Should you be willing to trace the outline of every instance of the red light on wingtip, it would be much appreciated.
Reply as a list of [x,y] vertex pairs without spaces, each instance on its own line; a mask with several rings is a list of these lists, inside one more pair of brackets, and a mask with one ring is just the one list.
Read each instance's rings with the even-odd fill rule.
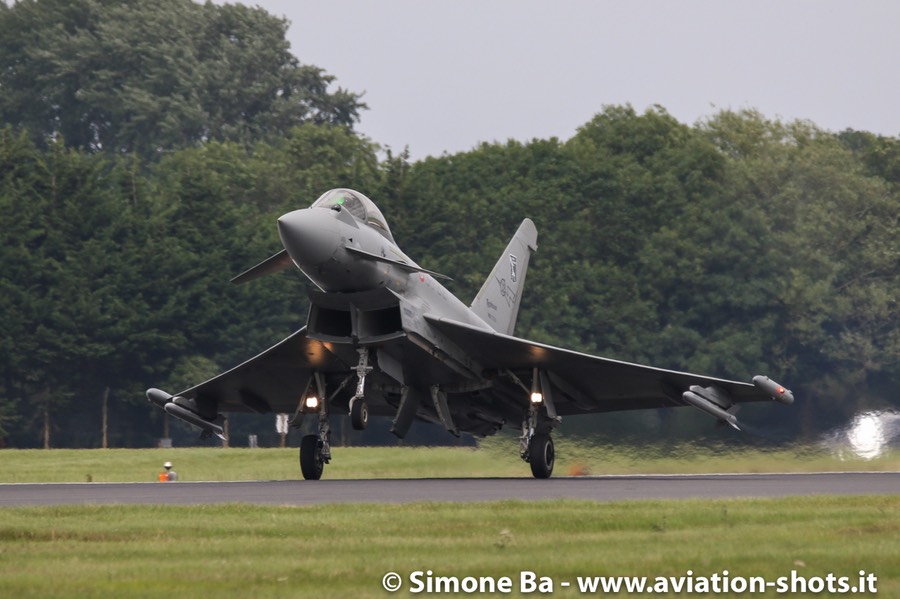
[[786,393],[785,392],[785,388],[783,387],[778,387],[777,391],[779,395]]

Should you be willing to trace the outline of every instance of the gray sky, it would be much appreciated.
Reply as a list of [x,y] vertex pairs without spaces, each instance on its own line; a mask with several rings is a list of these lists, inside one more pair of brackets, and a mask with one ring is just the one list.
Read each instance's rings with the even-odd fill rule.
[[770,118],[807,119],[828,130],[859,129],[892,136],[900,135],[900,2],[889,0],[844,1],[826,0],[670,0],[666,1],[546,0],[317,0],[247,0],[292,22],[288,35],[293,53],[303,62],[324,68],[343,88],[362,93],[368,106],[357,130],[397,152],[408,146],[414,159],[469,150],[484,142],[556,137],[566,140],[606,105],[630,103],[640,112],[657,103],[689,125],[724,108],[756,108]]

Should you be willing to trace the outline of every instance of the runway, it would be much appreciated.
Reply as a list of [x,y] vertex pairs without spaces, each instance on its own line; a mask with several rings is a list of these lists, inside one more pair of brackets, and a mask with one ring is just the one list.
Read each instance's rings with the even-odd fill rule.
[[465,479],[410,479],[229,482],[0,484],[0,506],[143,504],[178,505],[233,503],[298,506],[337,503],[400,503],[445,501],[458,502],[517,500],[578,499],[594,500],[719,498],[830,495],[900,494],[900,472],[856,472],[848,473],[678,475],[602,476],[538,480],[527,478]]

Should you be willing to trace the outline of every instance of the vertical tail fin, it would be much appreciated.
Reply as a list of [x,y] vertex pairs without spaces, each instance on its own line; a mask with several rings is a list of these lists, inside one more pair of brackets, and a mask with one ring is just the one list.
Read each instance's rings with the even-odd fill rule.
[[472,303],[471,308],[476,314],[498,332],[512,336],[515,327],[531,252],[537,250],[537,230],[533,222],[526,218],[521,224]]

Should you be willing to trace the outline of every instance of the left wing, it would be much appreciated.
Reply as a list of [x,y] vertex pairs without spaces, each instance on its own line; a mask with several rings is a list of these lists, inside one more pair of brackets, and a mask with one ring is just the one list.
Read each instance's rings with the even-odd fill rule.
[[[552,407],[557,415],[567,415],[692,405],[738,428],[733,411],[734,404],[776,399],[785,403],[793,402],[792,393],[763,377],[755,377],[752,384],[619,361],[572,351],[514,337],[440,317],[426,316],[428,321],[487,369],[511,372],[524,381],[532,381],[534,369],[543,371],[552,390]],[[780,393],[767,390],[767,385]]]

